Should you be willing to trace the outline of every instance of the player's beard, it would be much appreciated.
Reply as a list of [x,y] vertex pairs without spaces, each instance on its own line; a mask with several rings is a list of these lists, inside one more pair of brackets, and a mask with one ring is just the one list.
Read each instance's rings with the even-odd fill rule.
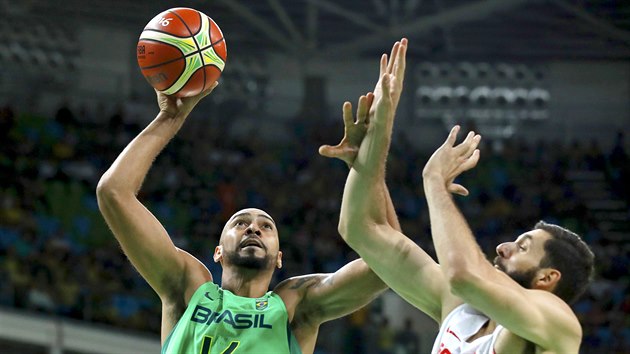
[[271,268],[273,269],[274,265],[275,258],[271,255],[267,254],[262,257],[257,256],[253,254],[242,254],[238,251],[227,252],[225,256],[229,264],[239,267],[254,270],[263,270]]
[[506,271],[506,270],[503,264],[501,264],[499,256],[494,260],[494,264],[499,267],[498,268],[509,276],[520,285],[525,288],[530,289],[532,288],[532,284],[535,277],[537,273],[540,268],[538,267],[533,267],[529,269],[522,271]]

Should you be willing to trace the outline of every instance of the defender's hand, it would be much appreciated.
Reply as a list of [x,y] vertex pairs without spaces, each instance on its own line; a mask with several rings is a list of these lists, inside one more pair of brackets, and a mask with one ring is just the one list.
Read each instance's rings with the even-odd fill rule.
[[[379,78],[374,91],[375,100],[378,101],[382,94],[382,81],[385,74],[390,74],[389,89],[391,95],[393,111],[395,112],[399,102],[402,93],[406,64],[406,54],[408,45],[408,41],[405,37],[398,41],[393,46],[389,58],[386,53],[381,56]],[[370,111],[370,117],[375,113],[375,107],[372,107]]]
[[340,143],[335,146],[324,145],[319,148],[319,154],[326,157],[342,159],[350,167],[353,163],[357,155],[361,143],[366,134],[369,123],[368,116],[370,109],[374,100],[374,96],[371,92],[360,97],[357,106],[357,110],[356,119],[353,115],[351,103],[346,101],[343,106],[344,136]]
[[468,190],[464,186],[453,183],[454,179],[464,172],[475,167],[479,159],[479,151],[477,147],[481,139],[481,136],[470,131],[463,142],[455,146],[456,138],[461,127],[455,125],[450,132],[444,144],[437,149],[430,158],[423,170],[423,178],[426,183],[434,182],[444,184],[449,192],[465,196],[469,194]]

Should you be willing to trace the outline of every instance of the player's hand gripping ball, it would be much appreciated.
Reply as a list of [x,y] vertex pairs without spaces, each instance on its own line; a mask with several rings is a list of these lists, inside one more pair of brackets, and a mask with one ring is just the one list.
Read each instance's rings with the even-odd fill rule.
[[188,8],[172,8],[157,15],[146,25],[140,36],[137,47],[137,60],[143,75],[152,86],[165,94],[180,97],[194,96],[210,88],[222,73],[227,59],[227,51],[225,39],[219,27],[211,18],[199,11]]

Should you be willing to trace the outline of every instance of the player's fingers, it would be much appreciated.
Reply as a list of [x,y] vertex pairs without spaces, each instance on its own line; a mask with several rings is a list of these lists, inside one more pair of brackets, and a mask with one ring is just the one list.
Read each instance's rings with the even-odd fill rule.
[[208,91],[208,93],[206,93],[206,95],[216,88],[219,84],[219,81],[215,81],[211,86]]

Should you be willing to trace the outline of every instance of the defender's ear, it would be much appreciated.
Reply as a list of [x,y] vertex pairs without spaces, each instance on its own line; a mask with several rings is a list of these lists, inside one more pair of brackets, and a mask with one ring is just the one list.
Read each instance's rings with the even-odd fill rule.
[[561,272],[555,269],[551,268],[544,268],[539,271],[535,279],[534,284],[534,288],[540,289],[544,289],[552,292],[556,285],[561,279]]

